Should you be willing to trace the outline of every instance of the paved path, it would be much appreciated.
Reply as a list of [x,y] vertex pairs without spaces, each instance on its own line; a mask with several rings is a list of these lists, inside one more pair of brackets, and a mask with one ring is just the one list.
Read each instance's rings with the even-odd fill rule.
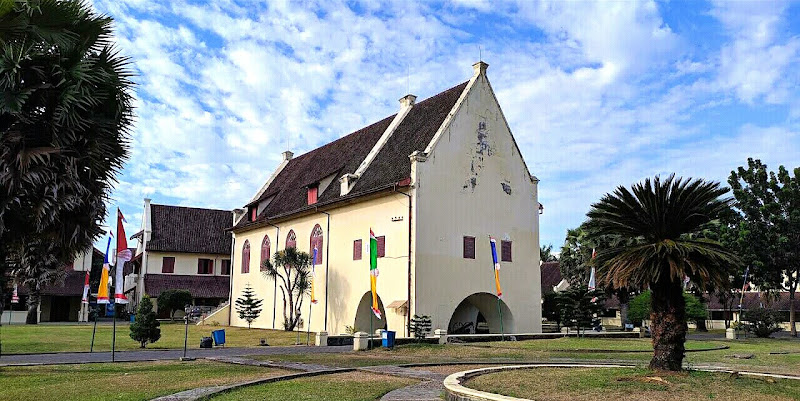
[[446,375],[436,373],[428,371],[407,368],[395,366],[376,366],[361,368],[358,370],[379,374],[411,378],[421,380],[419,383],[409,386],[393,390],[383,396],[380,401],[441,401],[440,396],[444,390],[443,381]]
[[[352,351],[352,346],[317,347],[313,346],[270,346],[268,347],[234,348],[195,349],[188,349],[187,356],[193,358],[225,357],[287,354],[331,353]],[[14,355],[3,355],[0,359],[0,366],[66,364],[111,362],[111,352],[84,353],[61,353]],[[117,351],[114,360],[122,362],[165,360],[176,360],[183,356],[183,350],[143,350],[139,351]]]

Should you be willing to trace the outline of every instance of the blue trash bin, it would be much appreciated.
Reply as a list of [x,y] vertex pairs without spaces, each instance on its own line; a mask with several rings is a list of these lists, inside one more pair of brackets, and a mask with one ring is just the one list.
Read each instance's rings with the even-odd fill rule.
[[135,321],[135,316],[136,315],[132,314],[130,316],[130,323],[134,323]]
[[394,347],[396,331],[389,331],[385,330],[381,332],[382,342],[382,346],[385,348],[392,348]]
[[216,346],[224,346],[225,342],[225,329],[221,329],[219,330],[212,331],[212,337]]

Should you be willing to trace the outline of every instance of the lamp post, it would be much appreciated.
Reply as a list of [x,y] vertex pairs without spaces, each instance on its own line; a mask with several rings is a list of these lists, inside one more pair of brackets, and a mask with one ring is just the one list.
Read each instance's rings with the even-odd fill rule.
[[187,304],[184,309],[185,313],[184,319],[185,321],[185,335],[184,342],[183,357],[180,358],[181,361],[191,361],[195,359],[187,357],[188,339],[188,326],[191,308],[191,305]]

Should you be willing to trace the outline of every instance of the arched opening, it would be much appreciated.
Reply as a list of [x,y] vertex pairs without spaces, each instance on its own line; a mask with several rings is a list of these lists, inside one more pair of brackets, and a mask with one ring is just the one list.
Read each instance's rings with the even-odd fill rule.
[[291,229],[287,235],[286,241],[285,248],[296,248],[296,235],[294,231],[292,230]]
[[242,253],[241,272],[244,274],[249,273],[250,261],[250,247],[249,240],[245,240],[243,247]]
[[354,328],[356,332],[370,332],[370,327],[372,327],[372,333],[378,329],[387,329],[386,315],[381,298],[378,295],[378,304],[381,315],[381,319],[379,319],[372,313],[372,296],[371,292],[366,292],[362,297],[359,303],[354,323]]
[[316,258],[312,262],[316,265],[322,264],[323,256],[323,233],[320,225],[316,224],[311,233],[310,240],[309,254],[313,256],[315,248],[317,251]]
[[[448,327],[448,334],[476,334],[501,333],[501,330],[507,333],[514,333],[514,322],[512,313],[506,304],[502,300],[498,300],[497,296],[493,294],[483,292],[473,294],[465,298],[456,308],[451,317]],[[501,313],[502,315],[502,329],[501,326]]]
[[264,262],[270,259],[270,253],[271,243],[268,235],[265,235],[263,239],[261,249],[261,253],[260,270],[265,272],[266,268],[264,265]]

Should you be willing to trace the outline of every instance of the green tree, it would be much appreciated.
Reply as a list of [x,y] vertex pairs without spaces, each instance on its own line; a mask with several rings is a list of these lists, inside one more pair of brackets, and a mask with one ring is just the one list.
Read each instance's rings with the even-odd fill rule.
[[558,261],[558,259],[552,252],[552,246],[553,245],[550,244],[546,245],[542,245],[540,248],[540,258],[541,262],[554,262]]
[[759,338],[768,338],[774,333],[781,331],[783,329],[779,326],[780,320],[779,313],[773,310],[764,308],[757,308],[743,312],[742,320],[747,322],[745,327],[748,332],[751,332]]
[[425,338],[430,332],[432,323],[430,317],[426,315],[420,316],[414,315],[410,323],[410,330],[418,343]]
[[559,313],[561,321],[565,326],[574,324],[578,329],[596,326],[599,321],[598,315],[603,311],[603,299],[604,295],[602,291],[594,290],[589,290],[586,285],[573,285],[563,291],[556,293],[556,301],[558,305]]
[[[629,314],[629,318],[633,321],[639,323],[643,320],[649,319],[652,312],[651,304],[652,296],[651,291],[645,291],[632,299],[630,303]],[[697,322],[706,320],[708,316],[707,308],[696,296],[684,291],[683,296],[686,307],[686,313],[687,321]]]
[[634,239],[634,242],[600,250],[595,261],[601,281],[615,288],[648,288],[652,291],[651,334],[655,351],[649,367],[660,370],[681,370],[685,349],[687,322],[683,285],[685,276],[704,289],[709,282],[721,287],[727,287],[729,280],[728,266],[738,264],[738,258],[717,242],[709,239],[687,237],[709,226],[729,206],[730,200],[720,198],[729,191],[718,183],[699,179],[685,180],[672,175],[665,180],[658,177],[633,185],[631,190],[621,186],[591,206],[587,225],[590,235],[610,235]]
[[277,281],[282,295],[283,305],[284,328],[288,331],[294,330],[300,320],[300,312],[304,299],[304,295],[310,291],[310,270],[311,256],[292,247],[275,253],[272,261],[266,260],[262,262],[262,273],[265,277]]
[[[19,279],[25,281],[34,293],[74,259],[77,253],[89,248],[102,231],[100,225],[106,214],[106,203],[111,186],[128,153],[128,134],[132,119],[131,75],[126,58],[119,56],[112,43],[111,17],[96,14],[84,1],[6,1],[0,12],[0,184],[0,265],[0,277],[5,277],[9,270]],[[0,304],[5,297],[0,292]]]
[[543,295],[542,310],[542,317],[547,319],[548,322],[555,322],[560,330],[562,320],[561,317],[561,311],[558,302],[558,293],[554,292],[548,292]]
[[179,310],[184,310],[185,306],[193,304],[193,298],[189,290],[182,289],[170,289],[162,292],[157,299],[157,304],[160,309],[165,309],[170,311],[170,316],[174,321],[174,313]]
[[248,324],[248,330],[251,326],[252,322],[258,318],[263,310],[261,308],[263,300],[256,298],[255,293],[249,283],[243,291],[242,297],[238,298],[235,303],[236,305],[236,310],[240,319],[246,320]]
[[160,324],[156,318],[156,314],[153,310],[153,305],[149,296],[145,295],[140,302],[138,306],[134,322],[130,326],[130,337],[135,341],[140,342],[140,348],[145,348],[147,343],[153,343],[159,340],[161,336]]
[[784,166],[780,166],[777,172],[768,172],[767,166],[760,161],[749,158],[747,167],[740,167],[731,173],[729,180],[735,199],[734,207],[741,215],[741,223],[739,233],[741,239],[740,244],[744,245],[745,261],[749,263],[753,280],[764,290],[769,292],[788,291],[790,300],[790,327],[792,336],[797,336],[796,323],[796,292],[800,283],[800,168],[796,168],[790,173]]

